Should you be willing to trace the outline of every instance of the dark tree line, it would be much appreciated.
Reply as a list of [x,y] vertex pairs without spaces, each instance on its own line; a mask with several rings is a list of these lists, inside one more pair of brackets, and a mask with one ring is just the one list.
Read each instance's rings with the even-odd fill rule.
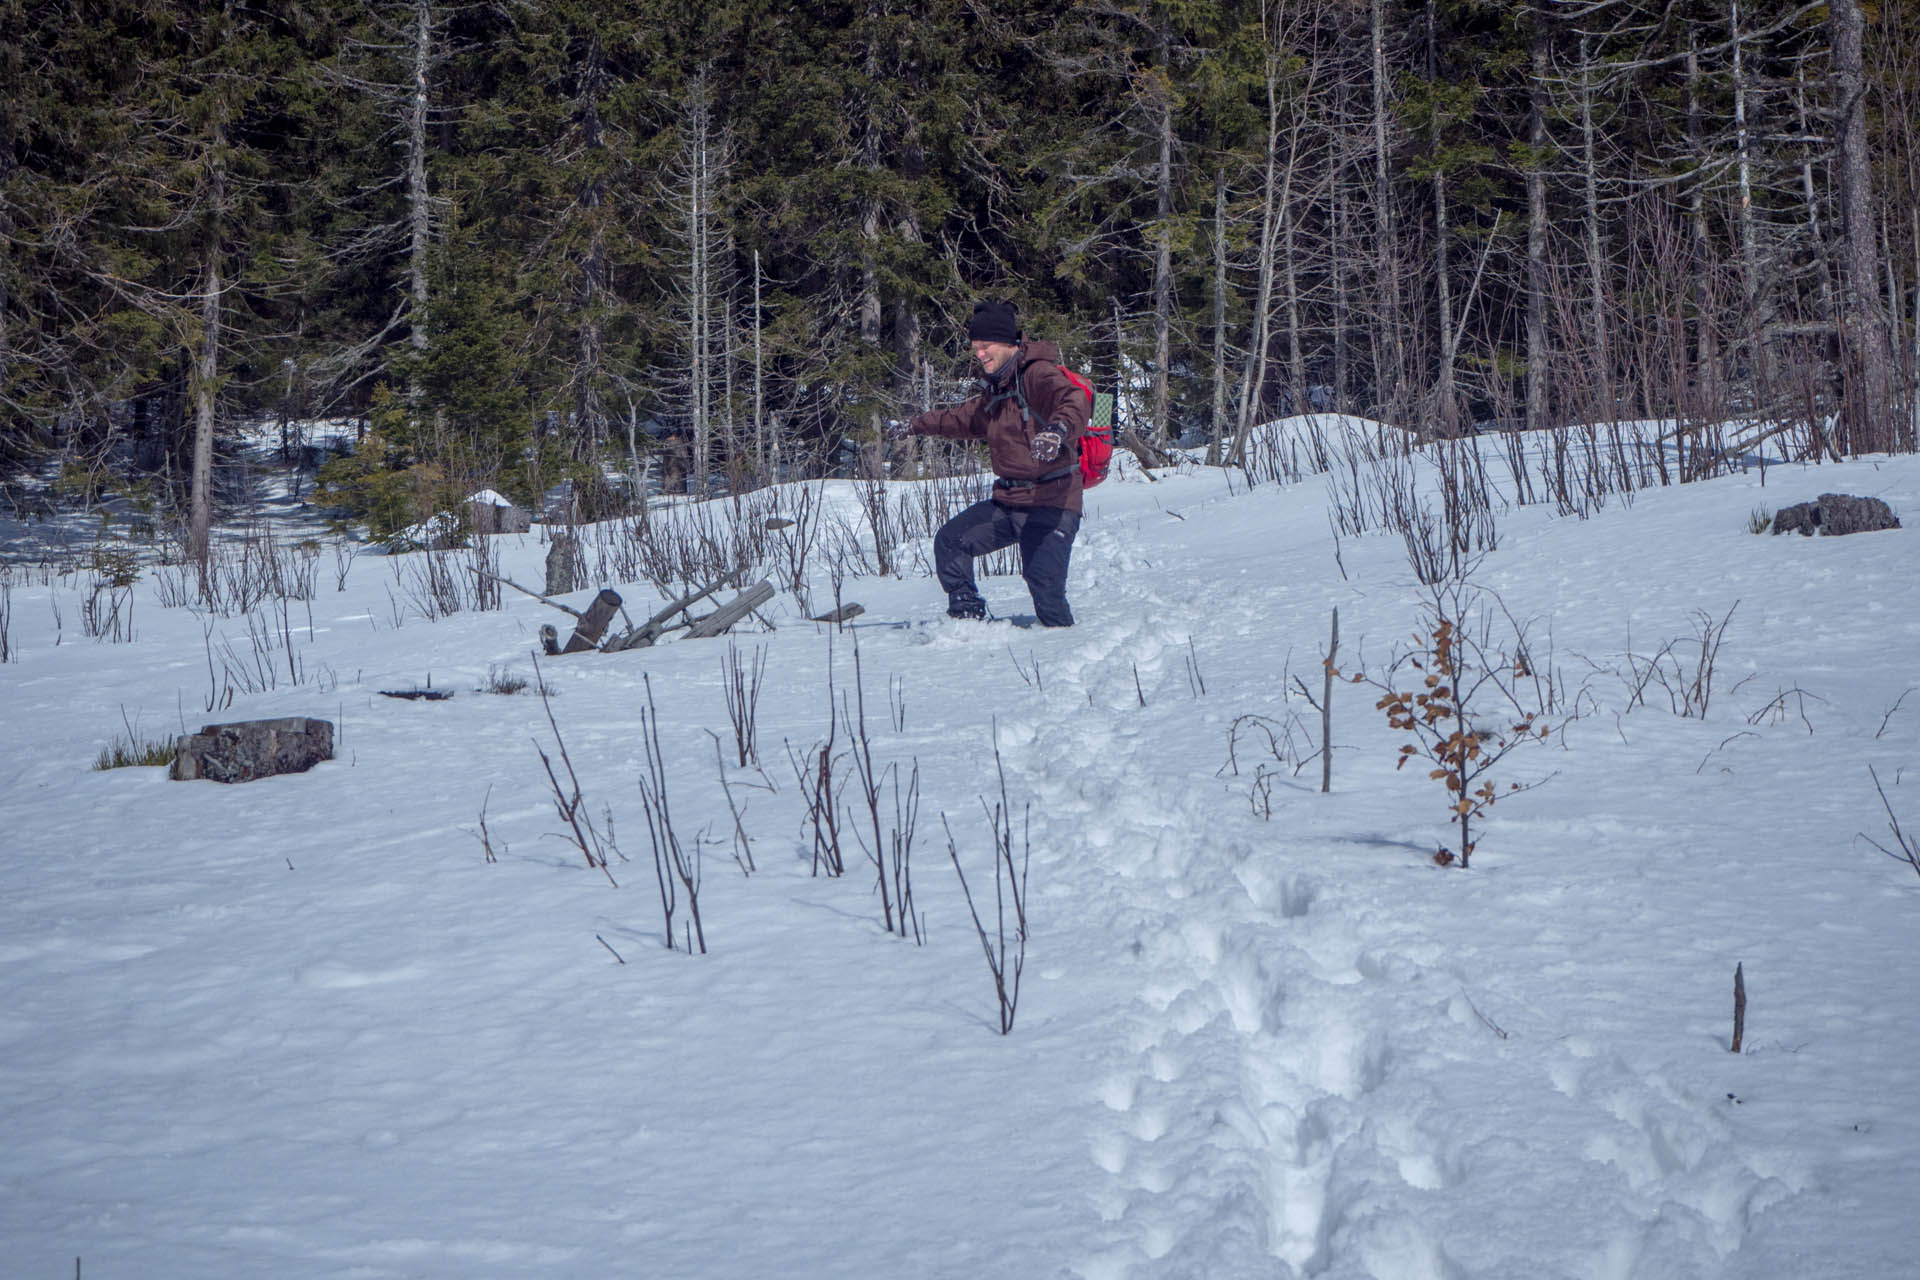
[[0,469],[61,460],[80,485],[147,481],[204,538],[217,444],[237,421],[353,415],[370,430],[335,491],[397,520],[449,487],[482,480],[525,496],[567,476],[591,506],[602,477],[666,448],[692,487],[819,470],[909,407],[954,392],[969,301],[1004,295],[1122,401],[1148,440],[1201,442],[1231,460],[1256,422],[1307,405],[1363,412],[1432,435],[1491,419],[1537,426],[1626,418],[1793,423],[1800,446],[1831,455],[1914,447],[1916,259],[1920,257],[1920,6],[1754,0],[979,0],[677,1],[296,0],[273,6],[176,0],[0,0]]

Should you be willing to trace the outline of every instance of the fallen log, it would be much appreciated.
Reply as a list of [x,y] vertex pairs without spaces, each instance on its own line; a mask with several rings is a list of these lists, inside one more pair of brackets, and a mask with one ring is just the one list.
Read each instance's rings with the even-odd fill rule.
[[577,619],[584,617],[582,612],[542,594],[531,590],[506,577],[481,570],[474,571],[481,576],[512,588],[556,609],[566,613]]
[[683,596],[669,604],[651,617],[643,624],[609,640],[603,649],[606,653],[651,646],[665,633],[680,626],[690,625],[691,619],[683,623],[672,622],[675,616],[689,611],[693,606],[720,589],[725,583],[724,577],[703,588]]
[[[580,619],[565,647],[560,646],[557,629],[547,624],[538,629],[543,650],[550,656],[582,652],[595,647],[606,654],[651,646],[668,634],[683,629],[690,638],[709,638],[723,633],[776,595],[771,583],[763,580],[750,587],[726,605],[705,616],[693,618],[691,609],[721,589],[727,580],[723,578],[672,601],[641,624],[602,639],[615,612],[625,613],[620,596],[610,589],[603,589],[583,614],[531,592],[525,592]],[[861,610],[857,604],[839,611],[849,617]]]
[[750,587],[726,605],[692,624],[687,631],[690,638],[710,638],[722,634],[753,611],[773,598],[775,591],[770,582],[763,580]]

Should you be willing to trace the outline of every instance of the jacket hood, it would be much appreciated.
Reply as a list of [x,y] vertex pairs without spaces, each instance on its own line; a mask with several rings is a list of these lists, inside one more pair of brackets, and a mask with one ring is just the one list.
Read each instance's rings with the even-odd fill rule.
[[1053,341],[1041,339],[1023,342],[1020,359],[1025,364],[1036,360],[1049,362],[1057,365],[1062,362],[1058,346]]

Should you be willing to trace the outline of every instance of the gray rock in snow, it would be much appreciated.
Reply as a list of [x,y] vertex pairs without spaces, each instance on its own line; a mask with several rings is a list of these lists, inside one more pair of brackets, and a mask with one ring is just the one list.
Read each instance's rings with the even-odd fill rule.
[[1781,508],[1775,515],[1772,527],[1774,535],[1793,531],[1809,537],[1817,533],[1829,536],[1902,528],[1901,523],[1884,501],[1876,498],[1823,493],[1816,502],[1796,504]]
[[304,772],[333,755],[334,726],[328,721],[300,717],[207,725],[199,733],[181,736],[169,776],[173,780],[206,779],[226,783],[243,782],[281,774]]

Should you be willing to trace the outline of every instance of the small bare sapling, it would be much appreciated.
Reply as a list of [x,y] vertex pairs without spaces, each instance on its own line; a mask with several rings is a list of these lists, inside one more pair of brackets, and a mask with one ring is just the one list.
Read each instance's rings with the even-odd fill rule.
[[990,930],[983,919],[960,862],[955,837],[944,813],[941,820],[947,833],[948,848],[991,974],[997,996],[999,1034],[1008,1035],[1015,1021],[1028,936],[1028,922],[1025,910],[1030,856],[1030,814],[1023,809],[1023,828],[1017,853],[1011,823],[1011,807],[1007,796],[1004,766],[997,743],[997,732],[994,751],[999,790],[998,802],[990,806],[982,796],[994,843],[994,927]]
[[[912,936],[917,943],[925,941],[912,899],[910,859],[918,812],[918,774],[917,761],[903,792],[898,762],[877,765],[866,717],[860,647],[854,644],[855,683],[851,706],[843,693],[841,717],[850,740],[857,790],[849,816],[857,839],[876,871],[876,883],[886,930],[903,938]],[[883,797],[892,788],[892,818],[884,813]]]
[[561,783],[552,760],[536,740],[535,744],[549,780],[557,812],[567,827],[564,837],[582,852],[588,866],[602,870],[611,884],[618,886],[609,866],[609,852],[616,852],[612,839],[610,810],[606,810],[603,822],[597,825],[586,805],[580,783],[573,767],[551,707],[536,655],[533,659],[536,679],[545,713],[554,737],[562,768],[569,778],[565,786]]
[[[494,839],[487,823],[487,810],[493,786],[489,785],[485,794],[478,814],[477,829],[468,829],[482,844],[485,863],[496,864],[499,860],[499,853],[496,852]],[[501,840],[499,852],[505,852],[508,848],[506,842]]]
[[684,933],[687,949],[704,955],[707,951],[698,903],[701,880],[701,848],[697,837],[690,851],[683,843],[674,827],[668,800],[664,754],[658,737],[658,717],[649,676],[643,676],[647,704],[642,713],[641,733],[647,765],[639,783],[651,844],[663,915],[666,947],[675,949],[674,920],[677,908],[677,890],[685,890],[688,919]]
[[1252,813],[1267,820],[1272,818],[1273,785],[1284,767],[1289,774],[1296,774],[1310,756],[1302,758],[1293,738],[1298,717],[1290,713],[1285,722],[1249,712],[1235,718],[1229,729],[1228,758],[1217,774],[1241,775],[1243,742],[1265,745],[1260,753],[1271,759],[1253,759],[1254,778],[1249,795]]
[[828,734],[826,740],[797,755],[789,742],[787,751],[806,810],[804,822],[810,835],[813,876],[824,873],[835,878],[844,873],[845,863],[841,847],[837,785],[842,757],[836,746],[838,723],[831,648],[827,668]]
[[743,662],[737,645],[730,637],[727,651],[722,662],[726,704],[740,767],[759,763],[757,747],[757,708],[766,662],[766,647],[757,646],[750,662]]
[[1920,875],[1920,839],[1908,834],[1902,827],[1898,818],[1875,771],[1870,766],[1869,771],[1884,809],[1890,829],[1892,845],[1891,849],[1870,837],[1862,837],[1884,854],[1910,866],[1916,873]]
[[[709,736],[713,739],[719,778],[732,822],[733,836],[733,857],[744,875],[750,875],[758,870],[752,851],[751,840],[744,826],[744,807],[734,799],[733,783],[728,774],[721,736],[708,729]],[[770,782],[764,782],[765,789],[775,791]]]

